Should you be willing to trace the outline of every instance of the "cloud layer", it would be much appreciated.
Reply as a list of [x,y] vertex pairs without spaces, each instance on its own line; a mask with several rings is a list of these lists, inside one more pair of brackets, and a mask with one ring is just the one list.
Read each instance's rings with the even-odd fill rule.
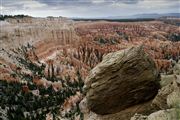
[[146,13],[163,13],[180,12],[180,7],[179,9],[180,1],[178,0],[0,0],[0,4],[1,14],[13,14],[11,15],[20,14],[24,14],[28,15],[41,17],[52,16],[56,16],[75,17],[97,17],[118,16],[126,16],[135,14]]

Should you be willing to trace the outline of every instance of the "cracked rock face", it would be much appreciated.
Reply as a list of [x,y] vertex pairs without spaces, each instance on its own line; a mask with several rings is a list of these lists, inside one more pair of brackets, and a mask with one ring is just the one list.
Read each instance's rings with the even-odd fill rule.
[[174,75],[174,80],[173,78],[172,82],[165,86],[160,90],[159,91],[155,98],[154,99],[152,103],[153,106],[157,108],[155,109],[166,109],[171,108],[180,107],[180,80],[179,75]]
[[105,115],[106,114],[116,113],[134,105],[147,101],[153,98],[157,94],[159,87],[158,74],[157,70],[153,61],[144,51],[142,46],[137,46],[139,47],[134,47],[121,51],[110,53],[103,58],[103,61],[94,68],[86,79],[84,88],[86,92],[87,104],[89,109],[97,114]]

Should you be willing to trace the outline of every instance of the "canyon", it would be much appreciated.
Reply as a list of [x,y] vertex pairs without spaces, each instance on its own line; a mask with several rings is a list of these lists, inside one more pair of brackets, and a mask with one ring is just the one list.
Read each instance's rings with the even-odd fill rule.
[[[126,22],[119,22],[115,21],[113,22],[101,20],[95,21],[75,21],[67,18],[61,17],[34,18],[32,17],[24,17],[22,18],[7,18],[6,20],[0,21],[0,74],[0,80],[4,82],[17,84],[22,82],[23,86],[22,88],[24,92],[31,92],[38,97],[39,94],[38,89],[31,89],[28,85],[30,84],[47,89],[51,87],[55,92],[53,95],[58,93],[64,86],[68,85],[79,84],[78,88],[73,95],[68,97],[63,103],[62,108],[58,107],[65,113],[69,112],[78,103],[84,98],[84,89],[82,88],[86,79],[90,76],[92,68],[98,66],[105,56],[112,52],[121,51],[131,47],[142,45],[145,52],[152,60],[154,64],[152,68],[157,69],[156,77],[159,73],[163,75],[171,75],[174,71],[174,67],[180,58],[180,30],[179,26],[175,24],[179,19],[173,20],[169,23],[159,19],[150,21]],[[117,112],[130,106],[128,105],[121,108],[113,109],[108,113]],[[22,80],[22,76],[28,76],[27,79],[31,77],[30,81]],[[99,111],[93,110],[104,115],[104,111]],[[75,119],[80,119],[80,115],[77,115]],[[155,92],[151,97],[158,93],[156,89]],[[34,65],[32,69],[29,65]],[[128,88],[134,87],[130,85]],[[108,70],[110,68],[104,68]],[[48,115],[51,116],[51,112]],[[102,73],[107,74],[108,72]],[[61,81],[55,80],[60,79]]]
[[[87,75],[89,70],[94,67],[102,60],[102,56],[110,52],[124,49],[131,46],[143,44],[145,46],[145,50],[154,58],[159,69],[164,72],[171,66],[168,60],[171,57],[177,60],[179,55],[180,47],[179,41],[173,42],[179,39],[179,27],[171,24],[166,24],[161,21],[139,22],[108,22],[104,21],[90,22],[85,22],[81,21],[75,22],[66,18],[35,18],[27,17],[23,18],[15,19],[10,18],[5,21],[1,21],[1,49],[13,49],[18,47],[21,45],[32,44],[36,48],[35,52],[40,61],[47,64],[48,59],[54,59],[56,65],[54,66],[62,66],[63,69],[66,65],[77,68],[82,68],[83,79]],[[1,63],[5,62],[9,63],[11,62],[2,55],[1,56]],[[57,62],[69,61],[64,67],[61,63],[56,63],[57,61],[56,59],[61,59]]]

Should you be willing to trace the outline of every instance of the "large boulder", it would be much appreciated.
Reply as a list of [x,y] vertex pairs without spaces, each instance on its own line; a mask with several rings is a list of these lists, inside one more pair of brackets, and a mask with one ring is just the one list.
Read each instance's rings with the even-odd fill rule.
[[100,115],[92,112],[91,111],[87,113],[87,111],[82,111],[84,114],[84,120],[130,120],[130,119],[135,113],[144,114],[148,114],[152,113],[151,108],[150,106],[152,101],[149,101],[141,104],[135,105],[119,112],[117,113],[104,115]]
[[97,65],[94,69],[92,69],[89,75],[85,81],[85,85],[84,89],[86,93],[87,102],[87,106],[89,109],[97,114],[105,115],[106,114],[116,113],[134,105],[147,101],[153,98],[157,93],[160,85],[159,84],[158,72],[156,68],[155,64],[151,58],[145,53],[142,46],[137,46],[139,47],[134,47],[120,51],[114,52],[115,53],[110,53],[104,57],[102,62]]

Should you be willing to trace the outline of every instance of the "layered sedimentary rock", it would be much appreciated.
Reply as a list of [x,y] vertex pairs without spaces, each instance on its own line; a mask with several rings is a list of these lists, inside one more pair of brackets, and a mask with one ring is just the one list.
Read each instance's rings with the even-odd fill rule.
[[174,107],[178,104],[180,104],[180,81],[179,76],[175,75],[174,76],[174,77],[169,84],[165,86],[159,91],[157,95],[154,99],[152,103],[152,105],[158,109],[166,109]]
[[[103,49],[103,53],[107,54],[107,53],[116,51],[124,49],[135,45],[144,44],[146,52],[155,60],[157,67],[158,65],[158,70],[161,72],[166,72],[171,68],[171,64],[169,60],[168,59],[172,58],[175,60],[179,60],[178,56],[180,55],[180,42],[178,42],[178,35],[179,37],[180,33],[178,27],[173,25],[167,24],[164,23],[159,21],[143,22],[113,22],[101,21],[98,21],[94,22],[84,22],[76,23],[75,26],[75,31],[76,29],[78,35],[81,36],[84,41],[88,42],[89,45],[93,46],[97,49],[98,48],[99,49],[104,48],[106,49]],[[177,41],[177,42],[171,42],[173,41]],[[172,39],[176,39],[177,40],[172,40]]]
[[[99,100],[102,104],[104,101],[103,107],[98,110],[104,111],[105,108],[107,112],[109,109],[106,109],[106,105],[108,105],[104,103],[109,103],[108,100],[110,98],[104,99],[102,99],[104,96],[113,94],[114,93],[112,91],[110,94],[106,94],[104,91],[108,90],[113,88],[109,82],[108,85],[104,90],[100,92],[96,92],[96,91],[91,89],[93,89],[93,86],[98,91],[101,90],[97,88],[104,86],[106,82],[100,82],[96,82],[100,79],[101,80],[102,78],[98,76],[94,79],[91,79],[95,77],[87,78],[86,85],[90,85],[91,86],[86,86],[87,90],[87,95],[83,100],[80,105],[80,107],[83,113],[85,113],[85,119],[90,120],[95,120],[93,119],[100,120],[130,120],[128,119],[135,120],[168,120],[166,119],[179,120],[180,118],[180,102],[179,104],[180,98],[180,85],[180,78],[178,70],[179,71],[180,69],[178,61],[173,68],[174,74],[168,75],[166,75],[162,74],[160,83],[162,88],[158,90],[158,94],[152,99],[147,102],[145,102],[125,108],[125,109],[120,111],[116,113],[104,115],[100,115],[94,111],[89,107],[89,100],[87,96],[88,96],[88,92],[94,92],[94,95],[88,97],[91,98],[95,98],[99,97]],[[104,71],[103,67],[102,66],[98,69],[93,69],[96,70],[89,75],[98,75],[98,70]],[[117,109],[118,105],[114,106],[115,107],[110,109],[116,109]],[[154,90],[147,92],[147,96],[149,94]],[[99,74],[104,77],[107,74]],[[122,96],[121,99],[125,99],[125,96]],[[124,89],[120,91],[121,93],[125,91]],[[108,69],[110,73],[111,73],[111,69]],[[144,99],[140,96],[139,97],[140,99]],[[114,100],[112,98],[112,100],[113,105]],[[92,80],[92,82],[91,82],[87,80]],[[138,88],[139,85],[135,86]],[[109,97],[113,98],[112,97],[113,95]],[[113,60],[113,55],[110,58],[112,57]],[[93,99],[94,101],[97,99]],[[133,100],[133,98],[130,99]],[[104,62],[105,63],[108,61]],[[97,94],[98,96],[95,95]],[[143,94],[138,94],[141,95]],[[134,114],[137,113],[139,114]]]
[[134,47],[121,51],[119,51],[114,53],[110,53],[104,57],[102,62],[97,65],[94,69],[92,69],[89,75],[85,81],[85,88],[87,101],[87,105],[90,110],[98,114],[106,114],[115,113],[124,110],[124,109],[137,104],[147,101],[151,99],[156,95],[159,88],[158,77],[158,73],[155,64],[151,58],[145,53],[142,46]]
[[[21,45],[25,45],[28,43],[32,44],[36,49],[35,51],[39,59],[43,62],[48,61],[48,59],[53,59],[54,61],[61,60],[62,62],[55,65],[64,68],[64,66],[75,66],[76,69],[83,69],[84,79],[87,75],[89,70],[97,65],[102,60],[102,56],[109,53],[124,49],[131,46],[142,44],[144,44],[146,52],[155,60],[157,65],[160,72],[166,72],[172,67],[171,63],[168,59],[172,58],[177,60],[180,53],[180,42],[172,42],[171,39],[175,39],[179,35],[179,31],[177,26],[170,25],[159,21],[147,22],[107,22],[103,21],[87,22],[75,22],[66,18],[61,17],[53,18],[55,17],[41,18],[25,17],[23,18],[11,18],[1,21],[0,27],[2,28],[0,34],[0,47],[4,49],[13,49],[18,47]],[[9,66],[9,63],[11,63],[6,55],[0,53],[0,62]],[[60,64],[65,61],[69,61],[66,65],[62,66],[58,64]],[[7,68],[3,68],[2,72],[8,72]],[[64,71],[65,69],[61,70]]]
[[69,41],[77,38],[74,37],[72,38],[73,31],[72,26],[72,21],[69,20],[69,21],[62,18],[51,19],[49,18],[23,18],[21,19],[9,19],[5,21],[1,21],[1,28],[3,28],[3,30],[1,32],[1,37],[0,35],[1,41],[1,47],[5,48],[7,47],[14,48],[19,46],[28,42],[32,44],[33,42],[33,44],[39,41],[47,40],[56,41],[56,40],[60,42],[59,43],[63,44],[71,42]]
[[169,84],[165,86],[159,91],[157,95],[152,102],[152,106],[158,111],[152,113],[149,115],[148,116],[146,115],[137,114],[132,117],[131,120],[179,120],[180,118],[180,81],[179,76],[175,75],[174,76],[174,77]]
[[[12,63],[17,60],[14,60],[10,59],[8,55],[1,51],[6,50],[8,54],[12,52],[10,51],[20,47],[28,44],[33,45],[36,49],[35,48],[35,53],[41,62],[43,62],[49,66],[47,61],[50,59],[57,61],[53,59],[58,59],[57,55],[59,55],[63,58],[65,58],[70,59],[69,54],[65,56],[64,53],[66,51],[72,55],[72,51],[74,51],[73,46],[78,42],[78,38],[74,30],[72,20],[67,19],[62,17],[55,18],[51,17],[47,18],[38,18],[26,17],[24,18],[10,18],[5,20],[7,21],[0,21],[1,22],[0,27],[3,28],[0,32],[0,63],[7,66],[12,66]],[[10,76],[8,75],[11,71],[12,70],[8,67],[1,67],[0,69],[4,74],[0,76],[1,79],[10,79]],[[57,65],[55,61],[54,63],[55,69],[60,65],[59,60]],[[63,69],[64,67],[61,67],[63,71],[67,71]],[[77,72],[73,70],[72,70],[75,74]],[[61,61],[65,61],[67,60],[63,60]],[[67,65],[64,66],[66,67]]]
[[81,102],[80,105],[81,110],[84,114],[84,120],[130,120],[131,117],[136,113],[151,113],[151,108],[150,106],[152,101],[150,101],[136,105],[135,105],[131,107],[129,107],[117,113],[105,115],[100,115],[95,113],[91,111],[90,112],[86,105],[88,103],[85,101],[83,101],[84,103]]
[[180,68],[179,65],[180,65],[178,61],[173,68],[174,72],[174,73],[170,75],[162,75],[161,80],[161,84],[162,88],[161,88],[156,96],[153,100],[151,106],[155,109],[153,110],[155,111],[150,114],[146,115],[139,114],[135,114],[131,119],[132,120],[179,120],[180,118],[180,78],[179,73]]
[[[90,69],[96,66],[100,62],[102,61],[102,56],[107,54],[110,52],[115,52],[133,46],[143,44],[145,50],[155,61],[159,71],[168,74],[173,72],[179,74],[179,65],[175,65],[175,69],[171,70],[174,64],[173,60],[178,61],[180,53],[180,41],[177,39],[180,33],[178,27],[174,25],[166,24],[160,21],[144,22],[107,22],[103,21],[87,22],[77,22],[61,17],[55,18],[51,17],[47,18],[37,18],[27,17],[23,18],[18,18],[6,19],[5,21],[1,21],[0,25],[1,29],[0,34],[0,80],[17,81],[18,79],[13,77],[13,70],[18,70],[25,73],[24,69],[20,70],[16,60],[11,60],[8,54],[3,54],[5,48],[8,52],[28,43],[32,44],[35,48],[35,57],[31,59],[47,64],[44,72],[46,77],[50,78],[54,76],[60,79],[66,80],[70,80],[73,82],[78,80],[78,76],[84,79],[88,74]],[[87,82],[89,89],[89,95],[85,101],[86,106],[91,106],[94,111],[98,110],[99,114],[116,113],[101,116],[91,112],[92,113],[92,117],[97,120],[124,120],[128,119],[136,113],[143,113],[147,115],[151,110],[151,98],[156,94],[158,86],[156,83],[157,71],[154,66],[152,60],[147,57],[145,53],[137,52],[134,53],[140,58],[132,58],[132,60],[126,61],[132,57],[130,53],[135,51],[132,49],[128,49],[124,53],[118,52],[115,54],[109,54],[108,57],[104,57],[104,61],[105,67],[99,66],[92,73],[96,75],[100,73],[99,70],[103,70],[100,78],[87,78],[92,79],[93,83]],[[179,95],[176,89],[169,87],[161,89],[153,101],[153,105],[156,108],[168,108],[174,105],[178,99]],[[45,79],[34,80],[38,85],[42,85],[45,83],[49,83],[49,81]],[[56,91],[62,88],[61,84],[56,82],[51,84]],[[66,102],[67,108],[71,105],[77,103],[77,99],[72,102],[73,98]],[[117,54],[121,56],[124,61],[118,62],[118,58]],[[92,106],[97,104],[93,99],[98,99],[98,106]],[[114,61],[107,62],[108,58]],[[85,108],[85,113],[90,110]],[[22,88],[26,91],[27,86]],[[118,63],[111,65],[111,62]],[[32,75],[27,70],[27,74]],[[95,80],[103,80],[99,82]],[[171,80],[166,83],[171,83]],[[140,61],[143,64],[139,64]],[[89,100],[92,102],[87,102]]]

